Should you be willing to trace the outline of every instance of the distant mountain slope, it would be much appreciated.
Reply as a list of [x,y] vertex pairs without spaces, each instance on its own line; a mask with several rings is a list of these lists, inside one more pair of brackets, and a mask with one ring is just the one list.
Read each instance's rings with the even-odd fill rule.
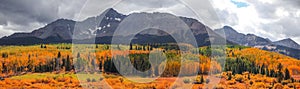
[[244,35],[246,34],[239,33],[231,27],[227,26],[225,26],[221,29],[217,29],[214,31],[220,34],[222,33],[220,32],[224,32],[226,39],[230,41],[234,42],[241,45],[248,46],[264,45],[268,45],[273,43],[268,39],[263,38],[255,35],[254,34],[250,34]]
[[[93,40],[93,38],[96,38],[95,43],[110,43],[113,35],[115,31],[121,22],[126,18],[130,16],[138,16],[142,14],[146,16],[156,15],[162,17],[169,14],[165,13],[135,13],[127,15],[124,15],[111,8],[106,10],[101,14],[97,16],[88,18],[82,21],[76,21],[64,19],[59,19],[39,29],[35,30],[30,33],[17,33],[0,39],[0,45],[25,45],[45,43],[71,43],[73,39],[79,41],[83,43],[88,43],[88,40]],[[210,45],[210,38],[216,39],[215,42],[219,42],[224,41],[223,37],[216,33],[208,27],[195,19],[184,17],[179,17],[190,29],[193,33],[199,46],[205,46]],[[147,29],[150,30],[135,36],[137,38],[131,41],[137,43],[144,43],[146,39],[150,42],[146,37],[151,37],[151,41],[151,42],[155,43],[168,42],[176,42],[170,39],[170,34],[162,33],[161,29]],[[163,28],[168,28],[167,26],[163,26]],[[122,36],[115,36],[120,37],[125,38]],[[229,40],[228,43],[232,43]],[[166,24],[161,22],[159,23]],[[130,29],[130,27],[127,28]],[[73,35],[76,34],[76,36]]]
[[293,40],[289,38],[288,38],[286,39],[285,39],[273,42],[273,44],[283,46],[290,47],[291,48],[300,49],[300,45]]
[[64,19],[59,19],[47,25],[46,26],[39,29],[35,30],[30,33],[15,33],[10,36],[6,37],[3,37],[3,39],[19,38],[26,37],[34,37],[42,39],[45,39],[51,37],[56,37],[60,38],[64,40],[71,39],[72,37],[72,33],[74,28],[75,22],[75,21]]
[[243,45],[246,46],[250,46],[258,48],[269,51],[277,52],[285,55],[300,59],[300,48],[299,44],[294,41],[293,40],[289,38],[278,41],[273,42],[266,38],[264,38],[257,36],[253,34],[247,34],[247,35],[237,32],[236,30],[229,26],[224,26],[224,27],[220,29],[216,29],[215,32],[219,34],[221,34],[223,31],[226,38],[226,40],[228,40],[237,44]]

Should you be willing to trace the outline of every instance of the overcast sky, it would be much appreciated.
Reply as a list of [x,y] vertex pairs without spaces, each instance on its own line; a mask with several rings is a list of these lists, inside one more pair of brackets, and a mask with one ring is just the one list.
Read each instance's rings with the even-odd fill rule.
[[298,26],[300,23],[300,0],[209,0],[209,2],[206,0],[134,0],[0,0],[0,37],[10,35],[15,32],[30,32],[60,18],[63,18],[77,20],[83,20],[89,17],[98,15],[106,9],[106,8],[111,7],[122,13],[127,14],[143,11],[150,12],[166,12],[182,16],[195,18],[199,20],[214,29],[222,27],[223,25],[227,25],[231,26],[238,31],[242,33],[249,33],[268,38],[274,41],[286,38],[291,38],[300,44],[300,29]]

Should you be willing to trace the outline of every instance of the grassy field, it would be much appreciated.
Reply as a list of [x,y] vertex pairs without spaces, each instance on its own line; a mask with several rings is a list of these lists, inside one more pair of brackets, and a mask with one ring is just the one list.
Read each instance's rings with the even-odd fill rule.
[[63,77],[63,78],[68,77],[80,80],[81,81],[86,81],[87,79],[96,80],[102,79],[104,78],[102,74],[96,74],[98,73],[92,74],[82,74],[66,73],[56,73],[58,74],[50,73],[30,73],[32,74],[27,74],[18,76],[14,76],[9,79],[13,79],[19,80],[24,79],[38,79],[51,78],[55,79]]

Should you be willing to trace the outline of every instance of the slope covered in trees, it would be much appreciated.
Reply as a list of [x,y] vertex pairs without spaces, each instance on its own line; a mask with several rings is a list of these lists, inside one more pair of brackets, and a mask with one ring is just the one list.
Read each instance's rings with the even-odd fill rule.
[[[136,74],[143,77],[153,77],[161,75],[163,77],[177,77],[180,71],[184,76],[197,75],[201,76],[194,81],[195,84],[202,84],[210,80],[207,80],[202,76],[210,73],[217,74],[226,74],[224,78],[228,81],[235,79],[235,81],[246,81],[237,79],[242,75],[249,80],[251,80],[253,76],[259,75],[276,80],[277,81],[272,83],[281,83],[287,81],[292,81],[294,82],[299,81],[300,64],[299,60],[277,53],[265,51],[260,49],[241,46],[227,46],[226,51],[226,57],[222,57],[222,51],[213,49],[209,47],[202,47],[195,49],[188,50],[183,54],[178,50],[178,46],[170,44],[148,44],[138,45],[134,44],[126,45],[112,45],[112,46],[103,44],[89,45],[81,44],[82,45],[60,44],[41,44],[43,45],[21,46],[4,46],[0,47],[0,71],[1,77],[9,77],[23,74],[51,72],[54,73],[81,73],[79,72],[93,73],[102,72],[108,74],[114,74],[118,75],[120,71],[116,69],[120,69],[128,75]],[[121,63],[127,66],[132,66],[137,70],[127,69],[118,65]],[[151,65],[150,58],[158,59],[157,65]],[[188,59],[181,62],[181,58]],[[140,73],[136,71],[142,71],[147,73]],[[200,54],[194,54],[197,50]],[[125,56],[129,54],[129,58]],[[214,51],[215,55],[211,54]],[[115,50],[109,50],[113,48]]]

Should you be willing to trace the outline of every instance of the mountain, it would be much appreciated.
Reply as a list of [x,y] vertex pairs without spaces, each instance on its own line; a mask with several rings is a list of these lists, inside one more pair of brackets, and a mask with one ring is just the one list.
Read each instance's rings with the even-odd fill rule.
[[[132,41],[132,43],[143,43],[147,42],[156,43],[165,43],[176,42],[171,35],[178,35],[180,30],[169,30],[168,33],[165,32],[160,29],[152,28],[147,28],[142,32],[138,33],[138,35],[131,33],[125,33],[129,31],[127,30],[135,29],[129,25],[125,25],[127,29],[123,29],[122,32],[130,35],[118,34],[113,34],[126,17],[126,21],[130,23],[135,22],[138,24],[143,25],[145,21],[142,21],[142,19],[135,19],[144,16],[150,19],[158,19],[158,21],[151,23],[157,24],[161,24],[158,28],[173,29],[177,29],[186,28],[183,26],[187,26],[189,30],[191,30],[194,35],[199,46],[205,46],[210,45],[211,41],[215,41],[213,43],[225,41],[223,37],[216,33],[207,26],[195,19],[185,17],[181,17],[175,16],[181,20],[170,19],[173,15],[166,13],[157,13],[159,12],[151,13],[134,13],[127,15],[122,14],[111,8],[109,8],[99,15],[94,17],[90,17],[82,21],[76,21],[64,19],[59,19],[53,22],[48,24],[44,27],[40,28],[29,33],[16,33],[9,36],[4,37],[0,39],[0,45],[27,45],[49,43],[70,43],[75,41],[81,43],[89,43],[94,41],[96,43],[104,43],[109,44],[111,41],[113,36],[118,38],[125,38],[133,35],[136,37]],[[187,24],[182,26],[179,24],[172,26],[169,25],[169,23],[180,23],[181,21]],[[159,21],[159,19],[166,19],[163,21]]]
[[300,59],[300,48],[299,44],[294,41],[293,40],[289,38],[278,41],[273,42],[266,38],[264,38],[257,36],[253,34],[243,34],[236,31],[236,30],[229,26],[224,26],[224,27],[219,29],[213,30],[217,33],[221,35],[226,38],[226,40],[230,41],[237,44],[241,45],[254,47],[269,51],[277,52],[288,56]]
[[68,42],[72,42],[70,39],[72,38],[73,28],[74,30],[75,21],[64,19],[59,19],[47,25],[46,26],[33,31],[30,33],[15,33],[9,36],[6,36],[0,39],[0,44],[3,45],[27,45],[45,43],[55,43]]
[[[186,30],[190,30],[196,39],[198,46],[207,46],[212,43],[219,44],[225,43],[230,44],[236,44],[255,47],[270,51],[276,52],[300,59],[300,46],[296,42],[291,39],[286,39],[274,42],[270,41],[269,39],[260,37],[253,34],[243,34],[238,32],[229,26],[224,26],[223,28],[214,30],[211,29],[207,26],[195,19],[191,18],[175,16],[171,14],[155,12],[156,13],[134,13],[127,15],[122,14],[111,8],[109,8],[99,15],[94,17],[90,17],[82,21],[76,21],[65,19],[59,19],[41,28],[35,30],[29,33],[15,33],[9,36],[6,36],[0,39],[0,45],[29,45],[36,44],[59,43],[99,43],[110,44],[113,37],[117,38],[117,42],[123,44],[129,41],[122,40],[122,38],[129,38],[134,37],[131,43],[143,44],[148,43],[176,43],[176,40],[170,35],[177,36],[181,36],[185,37],[192,36],[188,34],[184,34]],[[146,28],[140,27],[146,24],[156,25],[152,28]],[[130,30],[139,28],[144,30],[140,32],[130,32]],[[122,32],[115,34],[115,33],[118,28]],[[182,26],[182,22],[186,24]],[[163,21],[159,20],[163,18]],[[161,30],[164,29],[165,31]]]
[[219,34],[220,34],[224,33],[227,40],[231,41],[232,42],[236,43],[240,45],[251,46],[264,45],[268,45],[273,43],[268,39],[263,38],[255,35],[253,34],[248,34],[246,35],[238,32],[231,27],[229,26],[224,26],[224,27],[220,29],[216,29],[215,32]]
[[300,49],[300,45],[293,40],[289,38],[288,38],[286,39],[285,39],[273,42],[273,44],[277,45],[284,46],[296,49]]
[[18,33],[12,34],[12,35],[8,37],[3,37],[6,38],[12,38],[29,37],[34,37],[42,39],[45,39],[51,37],[56,37],[66,40],[66,39],[70,39],[72,38],[72,34],[75,23],[75,21],[64,19],[59,19],[49,24],[44,27],[37,30],[32,31],[34,32],[28,33]]

